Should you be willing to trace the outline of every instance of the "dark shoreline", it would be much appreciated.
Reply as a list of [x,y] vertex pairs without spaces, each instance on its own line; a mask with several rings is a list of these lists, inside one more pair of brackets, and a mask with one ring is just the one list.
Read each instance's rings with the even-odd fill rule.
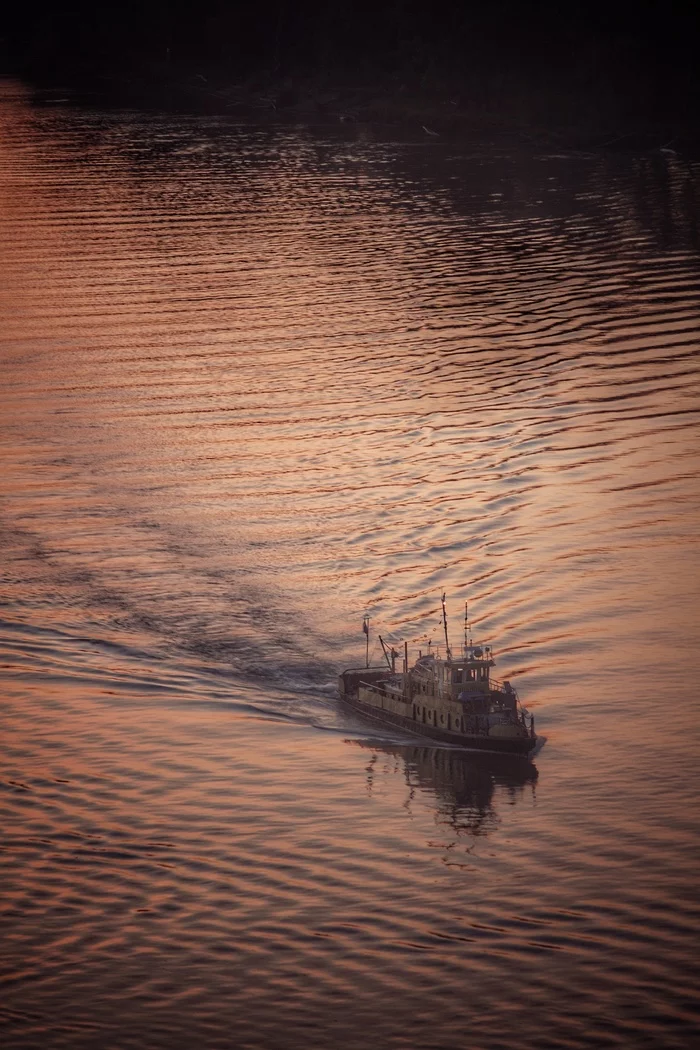
[[76,70],[38,74],[34,71],[16,73],[35,88],[37,103],[50,101],[58,92],[87,105],[231,116],[240,123],[372,126],[449,142],[478,140],[566,150],[608,150],[630,152],[668,151],[691,159],[700,156],[700,129],[697,122],[681,114],[644,113],[618,96],[607,97],[600,87],[594,93],[563,92],[556,98],[551,85],[535,89],[501,76],[479,84],[447,79],[420,83],[396,76],[311,74],[280,77],[272,74],[258,74],[236,81],[218,69],[205,66],[176,68],[165,64],[144,69],[110,71]]

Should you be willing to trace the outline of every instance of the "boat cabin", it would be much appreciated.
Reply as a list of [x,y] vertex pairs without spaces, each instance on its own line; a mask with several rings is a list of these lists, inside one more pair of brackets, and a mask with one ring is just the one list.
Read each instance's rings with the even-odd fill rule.
[[421,654],[412,671],[412,679],[415,688],[421,693],[446,699],[460,700],[470,696],[488,693],[491,689],[490,669],[495,665],[490,646],[470,645],[464,647],[461,658],[444,660],[431,653],[425,655]]

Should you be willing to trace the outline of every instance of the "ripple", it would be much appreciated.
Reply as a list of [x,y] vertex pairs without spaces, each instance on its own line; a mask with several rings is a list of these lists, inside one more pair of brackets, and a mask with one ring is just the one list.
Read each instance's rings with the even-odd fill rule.
[[[0,859],[3,878],[0,1017],[7,1047],[365,1047],[453,1049],[475,1039],[480,1047],[691,1047],[700,1033],[693,974],[698,932],[696,719],[691,684],[697,680],[698,354],[697,166],[674,157],[534,154],[389,140],[368,129],[243,128],[226,119],[32,106],[20,85],[0,84],[3,417],[0,421],[0,537],[2,541]],[[495,643],[499,674],[514,679],[547,740],[533,766],[382,736],[335,700],[335,671],[360,659],[362,614],[390,642],[439,640],[441,590],[456,604],[468,597],[476,631]]]

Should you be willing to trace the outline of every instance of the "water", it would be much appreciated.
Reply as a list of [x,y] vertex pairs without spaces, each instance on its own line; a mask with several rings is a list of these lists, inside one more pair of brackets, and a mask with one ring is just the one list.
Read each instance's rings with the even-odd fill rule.
[[[49,101],[37,107],[19,84],[5,80],[0,95],[1,601],[1,864],[0,1019],[5,1047],[393,1047],[397,1048],[694,1047],[700,1035],[695,963],[698,933],[698,573],[700,369],[699,365],[698,166],[679,156],[549,153],[431,139],[389,129],[237,126],[230,118],[94,111]],[[516,765],[381,734],[337,702],[335,673],[363,659],[362,614],[392,643],[439,641],[440,591],[446,589],[454,641],[467,598],[476,636],[496,646],[499,677],[514,680],[546,741],[533,762]]]

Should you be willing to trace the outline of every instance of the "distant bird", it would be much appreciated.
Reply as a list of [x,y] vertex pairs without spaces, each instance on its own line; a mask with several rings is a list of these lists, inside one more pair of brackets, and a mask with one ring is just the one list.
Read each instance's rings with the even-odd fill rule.
[[422,125],[422,130],[428,135],[432,137],[440,137],[439,133],[431,129],[424,125]]

